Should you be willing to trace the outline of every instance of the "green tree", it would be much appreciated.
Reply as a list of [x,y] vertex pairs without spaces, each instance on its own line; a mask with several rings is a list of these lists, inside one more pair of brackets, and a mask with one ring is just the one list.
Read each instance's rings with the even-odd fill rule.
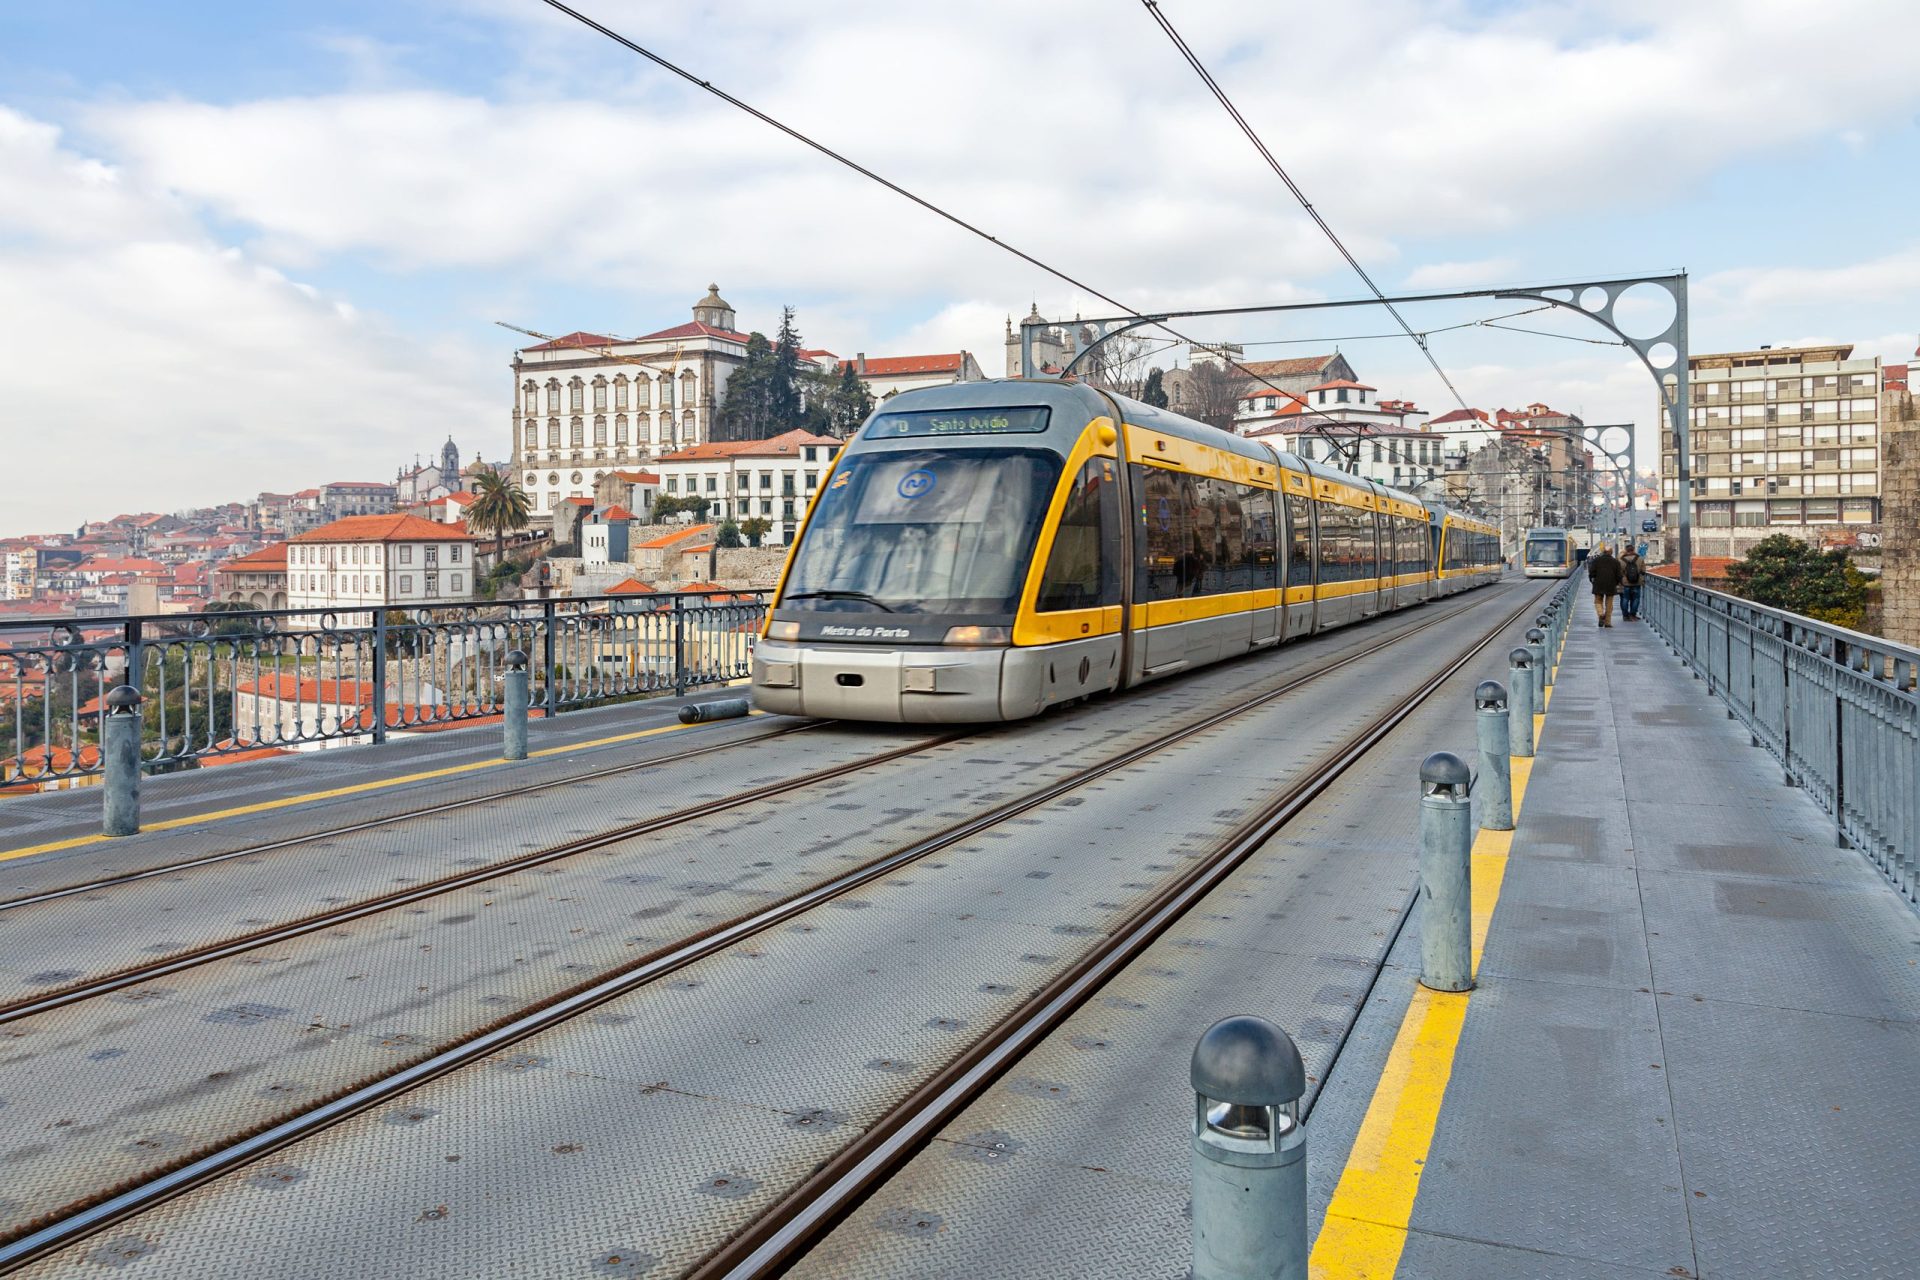
[[746,544],[741,529],[737,523],[730,519],[721,524],[717,532],[716,541],[717,546],[728,549],[738,548]]
[[679,496],[662,494],[654,499],[651,510],[651,518],[657,522],[678,514],[692,514],[697,521],[705,521],[713,501],[701,494]]
[[1864,623],[1868,578],[1852,565],[1844,550],[1821,551],[1790,535],[1776,533],[1755,544],[1744,559],[1728,566],[1728,585],[1730,592],[1764,605],[1796,613],[1815,620],[1855,629]]
[[768,434],[776,435],[800,426],[803,412],[803,397],[799,368],[799,354],[801,338],[796,329],[794,307],[784,305],[774,347],[766,401],[772,429]]
[[853,363],[849,361],[842,365],[841,373],[837,382],[831,382],[824,398],[825,426],[828,433],[844,439],[850,437],[873,411],[875,400],[869,388],[859,376]]
[[772,522],[764,517],[754,516],[740,523],[740,532],[744,534],[750,546],[757,548],[761,546],[764,538],[772,528]]
[[770,395],[774,371],[774,352],[765,335],[756,331],[749,335],[744,362],[728,376],[722,402],[716,416],[713,437],[716,441],[734,441],[764,439],[779,432],[769,429],[773,420]]
[[477,532],[493,534],[494,540],[494,557],[497,564],[503,557],[505,534],[527,527],[532,509],[531,499],[515,479],[486,470],[477,476],[475,484],[475,498],[467,513],[467,521]]
[[1165,389],[1163,371],[1157,366],[1149,369],[1140,397],[1143,402],[1156,407],[1166,408],[1170,400]]

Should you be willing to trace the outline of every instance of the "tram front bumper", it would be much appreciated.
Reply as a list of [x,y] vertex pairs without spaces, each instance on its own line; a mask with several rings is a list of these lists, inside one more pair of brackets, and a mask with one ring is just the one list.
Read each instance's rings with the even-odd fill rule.
[[[969,723],[1004,720],[1002,689],[1006,650],[998,648],[964,649],[951,648],[893,649],[874,646],[840,646],[761,640],[753,656],[752,694],[755,707],[769,712],[827,718],[909,723]],[[1032,714],[1037,707],[1014,714]]]

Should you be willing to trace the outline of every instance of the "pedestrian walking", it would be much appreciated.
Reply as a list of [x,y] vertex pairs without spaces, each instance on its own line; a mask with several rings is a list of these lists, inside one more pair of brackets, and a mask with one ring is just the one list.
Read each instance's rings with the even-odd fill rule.
[[1622,579],[1622,564],[1610,552],[1607,544],[1601,543],[1587,561],[1587,572],[1594,597],[1597,625],[1601,627],[1610,627],[1614,598],[1620,587]]
[[1639,620],[1641,596],[1645,573],[1645,562],[1630,543],[1624,549],[1620,557],[1621,579],[1621,605],[1623,617],[1628,621]]

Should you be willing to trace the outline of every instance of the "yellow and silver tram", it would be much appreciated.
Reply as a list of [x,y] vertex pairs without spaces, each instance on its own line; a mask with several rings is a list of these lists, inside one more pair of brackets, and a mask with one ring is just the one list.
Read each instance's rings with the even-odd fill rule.
[[1524,576],[1562,578],[1570,576],[1580,556],[1575,539],[1566,528],[1537,528],[1529,531],[1523,542],[1522,561]]
[[770,712],[903,723],[1007,721],[1496,580],[1501,570],[1498,530],[1486,523],[1169,412],[1075,383],[1013,380],[953,385],[898,395],[868,420],[828,472],[787,563],[753,662],[753,701]]

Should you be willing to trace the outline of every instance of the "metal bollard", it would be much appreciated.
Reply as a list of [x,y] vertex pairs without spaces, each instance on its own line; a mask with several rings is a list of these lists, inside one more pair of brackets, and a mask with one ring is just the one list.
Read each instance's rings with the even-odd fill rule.
[[1529,628],[1526,636],[1527,646],[1532,653],[1534,676],[1533,700],[1536,711],[1546,706],[1546,690],[1551,684],[1552,656],[1553,652],[1549,632],[1539,627]]
[[1520,646],[1511,651],[1509,657],[1509,736],[1510,756],[1529,758],[1534,755],[1533,725],[1533,693],[1534,683],[1531,651]]
[[103,771],[103,833],[110,837],[132,836],[140,831],[141,723],[140,705],[143,698],[136,688],[123,684],[110,691],[105,698],[106,713],[102,725]]
[[503,716],[503,758],[510,761],[526,760],[528,754],[528,721],[530,702],[530,673],[528,669],[528,654],[515,648],[506,655],[508,669],[504,677]]
[[1306,1280],[1308,1257],[1306,1135],[1298,1116],[1298,1102],[1306,1086],[1304,1066],[1294,1041],[1281,1028],[1262,1018],[1242,1015],[1219,1020],[1200,1037],[1192,1054],[1190,1078],[1195,1095],[1192,1147],[1192,1280]]
[[689,725],[745,716],[751,712],[751,703],[747,698],[725,699],[683,706],[678,713],[679,722]]
[[1470,943],[1471,905],[1470,857],[1472,838],[1470,795],[1473,783],[1467,764],[1451,752],[1438,752],[1428,756],[1421,766],[1420,839],[1419,862],[1421,907],[1421,983],[1430,989],[1447,992],[1465,991],[1472,987]]
[[1508,722],[1507,689],[1500,682],[1488,680],[1478,685],[1475,692],[1476,722],[1480,761],[1481,829],[1508,832],[1514,828],[1510,760],[1510,730]]

